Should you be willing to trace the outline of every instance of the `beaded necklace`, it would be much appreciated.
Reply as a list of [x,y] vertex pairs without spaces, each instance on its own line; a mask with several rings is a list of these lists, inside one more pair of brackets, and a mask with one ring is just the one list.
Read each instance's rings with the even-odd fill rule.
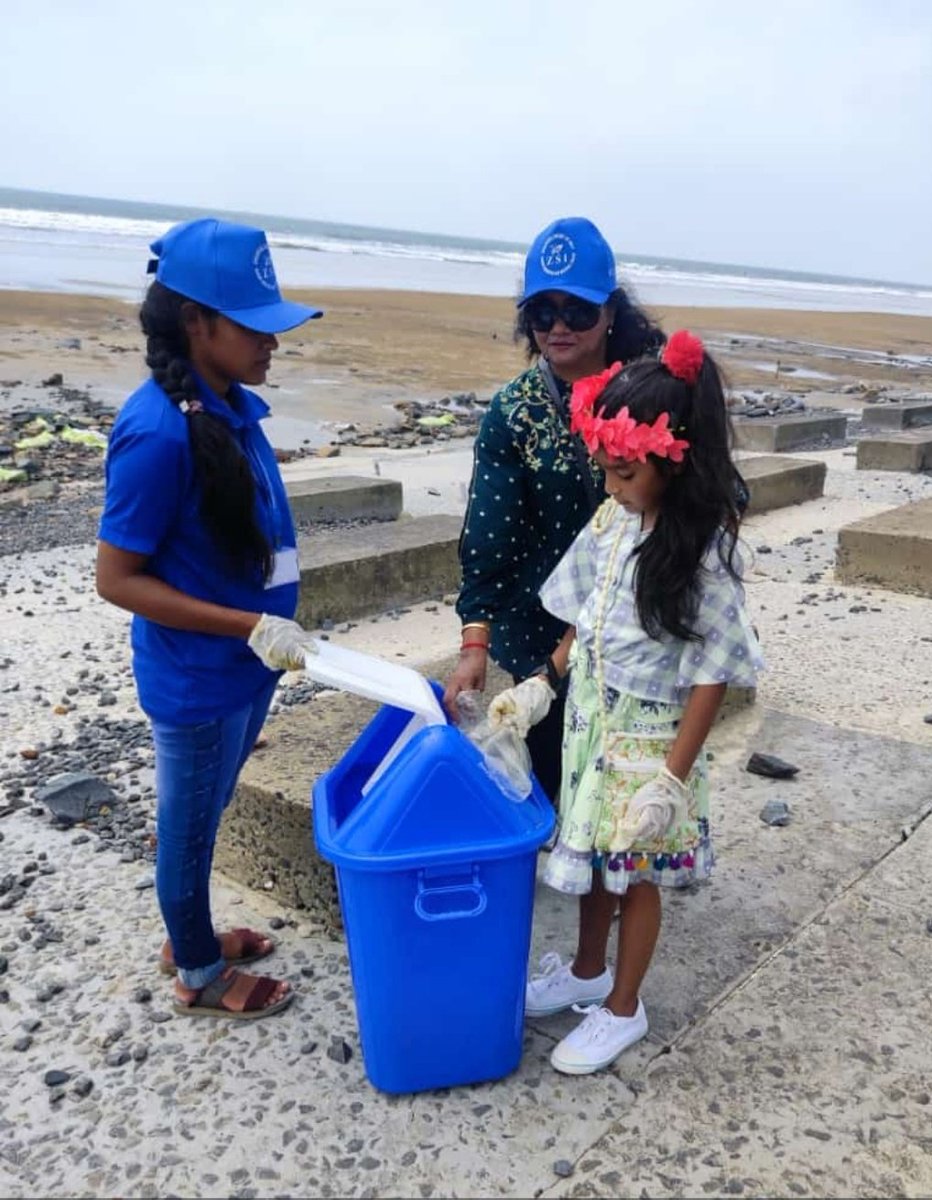
[[[593,651],[599,707],[601,754],[604,770],[606,762],[607,746],[607,719],[604,668],[604,628],[606,615],[612,590],[618,553],[626,531],[626,521],[620,520],[610,549],[605,575],[598,599],[594,623],[594,642]],[[609,498],[597,511],[592,520],[593,532],[598,536],[606,531],[618,514],[618,504]]]

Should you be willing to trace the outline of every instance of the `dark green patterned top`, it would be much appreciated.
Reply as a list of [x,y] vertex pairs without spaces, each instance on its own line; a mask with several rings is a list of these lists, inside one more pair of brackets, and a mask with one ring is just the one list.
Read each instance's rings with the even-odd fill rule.
[[[591,516],[592,508],[567,420],[552,397],[536,364],[494,395],[477,434],[469,502],[460,541],[462,584],[456,610],[463,621],[484,620],[492,621],[491,655],[502,667],[520,677],[526,676],[552,652],[567,626],[543,610],[537,592]],[[604,497],[604,481],[601,471],[590,463],[598,504]],[[558,381],[564,401],[569,389]]]

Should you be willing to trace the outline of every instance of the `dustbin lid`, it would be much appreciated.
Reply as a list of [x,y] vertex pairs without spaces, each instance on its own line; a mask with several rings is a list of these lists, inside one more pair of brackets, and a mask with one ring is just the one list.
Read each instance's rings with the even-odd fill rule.
[[519,803],[506,797],[491,776],[478,749],[453,726],[429,726],[415,735],[366,795],[338,825],[334,819],[337,801],[326,775],[320,778],[314,788],[315,833],[319,850],[325,858],[338,865],[359,870],[386,871],[512,857],[535,849],[549,837],[555,820],[552,805],[535,782],[529,797]]
[[445,724],[447,719],[427,679],[410,667],[390,662],[381,658],[335,645],[315,638],[317,652],[305,655],[305,669],[308,676],[317,682],[418,714],[428,725]]

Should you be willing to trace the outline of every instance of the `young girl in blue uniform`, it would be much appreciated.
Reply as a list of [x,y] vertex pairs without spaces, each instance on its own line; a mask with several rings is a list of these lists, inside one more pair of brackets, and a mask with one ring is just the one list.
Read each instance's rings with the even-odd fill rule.
[[[739,552],[739,477],[731,457],[725,399],[717,368],[696,337],[682,330],[671,336],[659,358],[643,358],[575,383],[571,403],[572,425],[604,472],[608,497],[540,590],[543,605],[571,628],[538,674],[497,697],[490,706],[493,722],[511,722],[521,731],[544,716],[565,673],[570,675],[564,727],[559,839],[545,865],[543,880],[560,892],[579,896],[580,923],[576,956],[566,965],[552,952],[543,959],[543,972],[528,983],[526,1012],[540,1018],[575,1006],[585,1018],[552,1052],[552,1065],[564,1073],[583,1074],[602,1069],[648,1032],[647,1017],[639,993],[661,926],[660,886],[683,887],[708,877],[713,867],[704,743],[729,683],[751,686],[763,661],[744,605]],[[621,915],[615,971],[605,965],[610,925],[620,902]]]
[[106,498],[99,531],[96,589],[104,599],[132,612],[133,666],[140,702],[151,723],[156,755],[158,897],[169,940],[161,949],[160,969],[176,975],[176,1009],[183,1014],[256,1018],[281,1010],[294,997],[287,983],[237,969],[273,950],[272,940],[247,928],[216,935],[210,913],[209,878],[217,829],[243,764],[260,733],[281,670],[300,668],[313,641],[294,620],[299,582],[295,532],[275,455],[259,424],[270,409],[242,384],[263,384],[279,334],[321,313],[281,298],[264,232],[236,224],[206,218],[177,225],[152,245],[154,278],[140,311],[151,378],[127,399],[113,427],[106,461]]

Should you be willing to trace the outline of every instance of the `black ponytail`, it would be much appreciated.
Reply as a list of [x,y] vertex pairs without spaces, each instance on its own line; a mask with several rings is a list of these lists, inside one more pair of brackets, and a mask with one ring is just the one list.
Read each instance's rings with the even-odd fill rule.
[[[236,574],[248,575],[258,571],[264,580],[270,578],[272,563],[271,547],[256,518],[256,488],[251,468],[226,423],[206,410],[192,408],[186,415],[196,482],[201,494],[200,512],[208,531]],[[140,311],[140,323],[146,338],[146,362],[155,380],[176,406],[197,401],[197,390],[192,371],[183,308],[194,303],[157,281],[151,283]],[[207,318],[217,317],[215,311],[196,305]]]
[[690,442],[680,465],[655,455],[650,457],[666,480],[662,503],[654,528],[638,548],[634,587],[641,626],[650,637],[659,638],[664,632],[686,640],[700,640],[693,627],[697,614],[699,568],[706,553],[715,541],[719,559],[734,579],[739,578],[735,557],[740,518],[739,497],[744,486],[731,455],[732,435],[721,377],[714,361],[706,353],[696,383],[691,385],[672,375],[656,358],[646,357],[631,363],[610,382],[594,406],[598,415],[611,419],[624,405],[636,421],[653,423],[661,413],[668,413],[672,432]]

